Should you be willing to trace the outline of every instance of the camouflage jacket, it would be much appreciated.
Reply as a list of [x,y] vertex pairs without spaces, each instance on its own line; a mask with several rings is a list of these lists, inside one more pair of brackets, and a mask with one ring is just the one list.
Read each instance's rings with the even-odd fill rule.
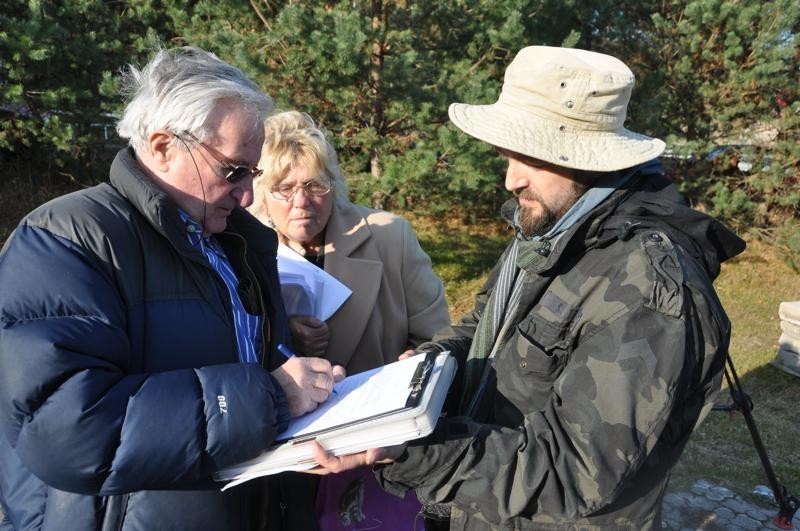
[[[706,416],[719,389],[731,327],[712,286],[721,262],[743,251],[745,243],[717,221],[687,207],[674,187],[660,176],[637,176],[559,237],[551,247],[550,242],[519,242],[540,247],[540,259],[523,265],[529,272],[522,297],[524,308],[512,334],[493,360],[493,374],[476,416],[469,418],[454,410],[460,386],[452,388],[447,413],[431,436],[412,443],[400,459],[376,472],[385,489],[399,493],[413,487],[423,503],[446,503],[451,509],[450,530],[521,529],[660,529],[660,506],[670,472],[695,426]],[[498,273],[496,266],[471,312],[456,325],[434,338],[439,348],[451,350],[462,363]]]

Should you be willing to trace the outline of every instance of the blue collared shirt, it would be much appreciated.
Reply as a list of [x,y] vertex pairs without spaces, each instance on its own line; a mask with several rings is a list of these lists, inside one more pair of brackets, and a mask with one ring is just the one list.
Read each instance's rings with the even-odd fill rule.
[[213,268],[223,280],[229,292],[235,328],[238,351],[240,361],[244,363],[257,363],[261,339],[262,317],[248,313],[245,309],[237,292],[238,279],[224,251],[217,241],[211,237],[203,237],[202,226],[190,218],[188,214],[179,208],[179,213],[185,224],[187,237],[191,245],[201,250]]

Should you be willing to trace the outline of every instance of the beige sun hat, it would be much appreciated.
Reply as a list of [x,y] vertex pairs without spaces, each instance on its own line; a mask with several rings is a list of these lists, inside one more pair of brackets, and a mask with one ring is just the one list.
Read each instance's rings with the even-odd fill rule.
[[449,113],[451,121],[467,134],[496,146],[560,166],[591,171],[612,171],[634,166],[659,156],[666,149],[663,141],[626,130],[624,126],[628,104],[635,81],[634,73],[622,62],[611,56],[585,50],[542,46],[532,46],[521,49],[507,69],[498,102],[488,105],[450,104]]

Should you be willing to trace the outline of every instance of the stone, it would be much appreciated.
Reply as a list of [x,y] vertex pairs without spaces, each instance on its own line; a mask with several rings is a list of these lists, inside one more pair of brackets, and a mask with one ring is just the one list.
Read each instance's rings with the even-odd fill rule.
[[722,497],[722,499],[729,498],[733,498],[734,495],[732,490],[724,487],[720,485],[716,485],[711,488],[711,492],[715,493]]
[[729,508],[735,513],[741,514],[745,513],[750,506],[745,502],[737,497],[727,499],[722,502],[722,505]]
[[781,302],[779,306],[779,317],[786,320],[800,324],[800,301],[787,301],[785,302]]
[[731,522],[730,524],[738,526],[743,529],[748,530],[756,530],[760,528],[761,524],[760,522],[742,514],[738,514]]
[[800,376],[800,353],[787,349],[782,344],[778,350],[775,358],[770,363],[774,366],[783,370],[786,372],[795,376]]
[[694,498],[689,501],[689,505],[693,507],[705,510],[710,512],[719,507],[719,503],[704,497],[699,496]]
[[745,514],[750,517],[754,519],[762,522],[770,520],[774,515],[770,516],[768,513],[761,509],[756,507],[752,507],[747,510]]
[[726,507],[718,507],[713,511],[717,516],[719,520],[722,524],[729,522],[735,515],[732,510]]
[[724,499],[730,498],[734,496],[734,493],[729,489],[722,486],[712,486],[709,493],[709,498],[720,501]]
[[682,507],[686,506],[687,502],[686,498],[676,493],[667,493],[664,498],[664,504],[667,505],[677,507]]
[[705,480],[699,480],[695,482],[695,486],[696,486],[702,489],[706,489],[706,490],[712,487],[712,484]]

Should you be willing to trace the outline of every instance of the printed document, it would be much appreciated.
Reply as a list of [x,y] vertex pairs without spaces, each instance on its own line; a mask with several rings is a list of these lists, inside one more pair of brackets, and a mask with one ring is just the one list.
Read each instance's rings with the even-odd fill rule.
[[337,383],[328,400],[315,410],[291,421],[288,429],[278,435],[275,446],[254,459],[220,471],[214,476],[217,481],[230,481],[224,489],[254,478],[289,470],[304,470],[316,467],[310,442],[315,440],[334,455],[347,455],[368,449],[395,445],[428,435],[435,426],[454,375],[456,362],[448,353],[418,355],[368,371],[350,376]]

